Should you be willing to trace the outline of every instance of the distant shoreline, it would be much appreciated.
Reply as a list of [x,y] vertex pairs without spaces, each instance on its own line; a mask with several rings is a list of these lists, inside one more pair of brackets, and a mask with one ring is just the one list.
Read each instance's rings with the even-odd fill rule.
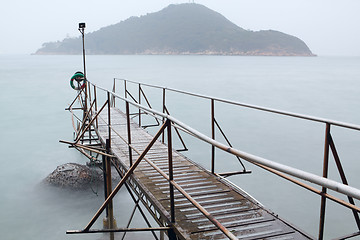
[[[185,53],[163,52],[157,52],[159,53],[151,52],[146,52],[144,53],[124,53],[120,54],[114,53],[86,53],[86,55],[137,55],[158,56],[172,55],[175,56],[267,56],[288,57],[294,57],[298,56],[303,57],[315,57],[319,56],[315,54],[310,54],[302,53],[304,54],[284,53],[273,53],[269,52],[255,53],[231,53],[209,52],[205,52],[191,53],[185,52]],[[83,53],[71,53],[49,52],[37,52],[35,53],[30,54],[33,55],[80,55]]]

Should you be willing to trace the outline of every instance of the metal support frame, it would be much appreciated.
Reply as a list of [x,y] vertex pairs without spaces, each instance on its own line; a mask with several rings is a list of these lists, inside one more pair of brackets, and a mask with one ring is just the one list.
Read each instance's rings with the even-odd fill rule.
[[108,197],[102,205],[88,224],[83,230],[84,232],[88,231],[95,222],[106,207],[114,197],[129,177],[144,157],[151,147],[155,142],[166,126],[164,124],[159,131],[145,149],[144,151],[130,168],[121,180]]
[[[103,153],[104,149],[91,147],[88,145],[82,145],[78,143],[73,143],[65,141],[60,141],[70,145],[70,147],[74,147],[90,159],[94,159],[90,155],[82,150],[86,150],[92,152],[96,152],[97,154],[101,154],[104,158],[104,164],[105,166],[107,157],[112,158],[113,156],[104,152]],[[155,239],[158,239],[154,231],[167,231],[170,227],[152,228],[149,222],[146,218],[146,216],[138,204],[138,208],[148,226],[152,229],[152,233]],[[95,101],[95,98],[91,108],[95,107],[95,113],[96,113],[100,113],[104,108],[109,101],[107,101],[104,105],[99,112],[97,112],[97,101]],[[106,172],[104,173],[104,177],[105,183],[104,181],[105,189],[104,187],[105,192],[105,196],[110,195],[106,192],[110,192],[107,189],[106,178]],[[95,130],[98,126],[98,114],[94,117],[95,121]],[[149,201],[145,201],[141,196],[141,192],[138,192],[138,196],[142,201],[144,205]],[[164,224],[162,217],[156,222],[163,226]],[[151,204],[146,210],[153,211],[154,210]],[[159,212],[155,211],[153,216],[160,216]],[[94,96],[96,96],[96,88],[95,84],[93,90],[94,92]],[[110,123],[109,128],[109,136],[111,137],[110,129],[112,128]],[[111,114],[108,114],[109,120],[111,124]],[[111,107],[109,110],[109,103],[108,105],[108,113],[111,113]],[[133,195],[127,185],[129,193],[133,196]],[[135,231],[138,229],[129,229],[129,231]],[[131,144],[131,134],[129,131],[130,142]],[[98,232],[102,230],[96,230],[92,232]],[[126,229],[121,229],[122,232],[126,231]],[[139,189],[133,187],[133,190]],[[105,230],[103,231],[110,232],[112,231]],[[83,108],[79,108],[79,110],[83,110]],[[106,167],[104,166],[103,168],[105,171]],[[144,230],[139,229],[140,232]],[[107,99],[109,100],[109,95]],[[75,98],[74,102],[77,100]],[[81,121],[80,119],[79,117],[79,121]],[[110,98],[111,100],[111,95]]]
[[[161,211],[160,210],[156,208],[156,206],[149,201],[149,197],[145,194],[148,194],[142,190],[142,186],[140,186],[138,182],[134,180],[132,176],[131,175],[125,185],[127,188],[134,202],[136,201],[134,195],[131,191],[132,190],[135,194],[141,201],[148,211],[160,226],[165,226],[166,224],[163,219],[167,217],[161,215]],[[117,161],[114,161],[113,164],[120,175],[120,176],[124,176],[128,170],[128,168]],[[139,211],[141,208],[139,204],[139,206]],[[146,220],[146,217],[143,218]],[[141,215],[145,216],[144,214]],[[150,227],[149,223],[148,226]]]
[[[138,85],[138,98],[136,99],[127,88],[127,84],[125,84],[125,97],[130,96],[131,99],[136,103],[141,104],[141,100],[143,97],[147,105],[151,110],[152,108],[152,107],[142,87],[141,88],[141,84]],[[137,113],[132,113],[129,115],[133,115],[138,116],[138,122],[139,126],[144,128],[160,126],[160,123],[158,119],[154,116],[154,118],[156,122],[156,124],[142,125],[142,116],[143,114],[147,114],[146,112],[142,112],[139,108]]]
[[[215,100],[211,98],[211,127],[212,139],[215,140],[215,125],[227,143],[231,148],[233,147],[230,141],[220,126],[215,117]],[[240,174],[248,174],[252,172],[248,170],[247,171],[245,166],[241,160],[239,156],[235,156],[239,162],[243,169],[242,171],[238,171],[221,173],[217,173],[217,174],[226,178],[227,177]],[[215,173],[215,147],[216,146],[212,145],[211,158],[211,171],[214,175]]]
[[[343,184],[348,185],[348,183],[338,154],[336,149],[335,144],[332,138],[330,130],[331,126],[330,123],[326,123],[325,136],[324,154],[323,171],[323,177],[326,178],[328,177],[329,152],[329,148],[331,149],[337,168],[343,183]],[[322,186],[321,197],[320,215],[319,232],[318,239],[321,240],[324,238],[325,219],[326,207],[326,202],[327,188],[323,187]],[[356,224],[360,233],[360,220],[358,214],[359,210],[353,207],[352,210]],[[352,206],[355,206],[355,202],[351,196],[347,196],[349,202]]]
[[[89,116],[91,113],[91,111],[87,111],[85,115],[83,117],[82,123],[79,125],[81,126],[76,133],[76,136],[78,136],[82,130],[86,127],[87,123],[88,119],[89,121]],[[93,103],[90,105],[90,109],[92,108],[95,103],[96,98]]]
[[[143,89],[141,84],[138,84],[138,99],[135,98],[127,88],[127,85],[125,80],[125,97],[126,99],[128,95],[136,104],[141,104],[141,98],[144,98],[147,105],[151,110],[153,108],[152,107]],[[138,112],[133,115],[138,115],[138,118],[139,126],[145,128],[152,127],[156,127],[160,125],[160,123],[158,119],[153,115],[154,118],[157,123],[155,124],[146,125],[142,125],[141,115],[145,114],[149,114],[145,112],[142,112],[140,108],[139,108]],[[178,129],[176,128],[174,129],[183,147],[182,149],[177,149],[177,151],[188,151],[188,149]],[[169,111],[166,106],[165,89],[163,89],[163,113],[170,115]],[[164,142],[165,134],[163,134],[162,137],[162,142]],[[163,117],[163,122],[164,124],[165,120]],[[129,113],[130,116],[134,113]]]
[[[328,128],[325,143],[324,156],[323,177],[327,179],[329,147],[331,148],[339,172],[343,183],[347,185],[345,174],[343,170],[332,139],[330,133],[330,126],[333,125],[351,129],[360,130],[359,126],[343,123],[325,119],[317,118],[309,116],[286,112],[273,109],[270,109],[252,105],[234,102],[222,99],[208,97],[202,95],[190,93],[174,89],[164,88],[151,85],[146,85],[150,87],[161,88],[163,91],[163,113],[167,113],[165,103],[165,90],[169,90],[174,92],[186,94],[197,97],[211,99],[211,129],[212,139],[215,140],[215,126],[217,127],[230,147],[232,147],[229,141],[221,128],[215,118],[215,101],[217,101],[231,104],[263,111],[308,120],[316,122],[321,122],[326,124]],[[332,196],[327,193],[327,188],[324,186],[321,192],[309,187],[304,187],[310,190],[317,193],[322,196],[320,213],[319,236],[321,238],[323,234],[324,230],[326,203],[326,197],[342,205],[350,208],[353,212],[356,223],[359,228],[360,224],[358,214],[358,210],[359,208],[354,205],[353,197],[348,196],[349,204]],[[211,165],[211,172],[215,172],[215,155],[213,150],[212,150]],[[244,172],[230,172],[228,173],[221,173],[220,176],[230,176]],[[307,185],[301,183],[296,180],[289,180],[297,184],[307,186]],[[284,175],[283,177],[288,180],[293,179]],[[243,165],[239,157],[239,163]],[[272,172],[279,172],[272,169]],[[212,149],[215,148],[212,144]],[[128,81],[134,83],[136,82]]]
[[[105,201],[88,224],[83,230],[75,231],[69,231],[66,233],[75,233],[94,232],[94,230],[89,230],[95,222],[103,211],[108,208],[109,219],[111,217],[110,212],[110,208],[111,202],[114,197],[120,189],[126,182],[140,162],[145,156],[155,142],[164,131],[167,127],[168,150],[169,172],[169,176],[166,174],[150,161],[146,159],[155,169],[169,181],[170,197],[170,203],[171,207],[170,214],[170,224],[173,225],[175,224],[175,209],[174,190],[174,186],[182,194],[212,222],[219,229],[227,236],[231,239],[238,239],[210,214],[173,180],[172,152],[171,122],[171,121],[167,119],[155,136],[148,145],[135,162],[124,175],[121,180],[111,193],[109,193],[109,188],[107,189],[108,193],[107,197]],[[168,229],[168,235],[171,240],[177,239],[176,235],[173,228]],[[113,229],[112,232],[121,231],[118,229]],[[107,181],[109,181],[108,174],[107,175]],[[100,232],[100,230],[96,230],[96,232]],[[107,141],[109,145],[110,141]],[[107,182],[107,187],[109,184]],[[108,168],[108,165],[105,167]]]
[[[136,83],[128,80],[122,79],[124,81],[125,91],[125,99],[128,96],[137,104],[141,105],[141,97],[145,97],[144,98],[148,106],[152,109],[149,101],[146,95],[143,90],[142,86],[152,86],[147,84],[135,83],[138,87],[138,99],[135,98],[127,88],[127,82]],[[229,140],[215,118],[215,99],[210,97],[211,103],[211,129],[212,139],[215,140],[215,127],[217,127],[224,138],[229,145],[231,145]],[[239,174],[248,174],[252,172],[247,170],[246,169],[240,158],[236,156],[244,171],[239,171],[228,173],[219,173],[219,175],[227,177]],[[166,88],[162,88],[162,111],[164,114],[171,115],[166,105]],[[210,168],[211,173],[215,174],[215,146],[212,145],[211,148],[211,170]],[[174,128],[179,140],[183,147],[182,149],[177,149],[177,151],[189,151],[178,129]],[[141,126],[141,118],[142,112],[140,108],[137,113],[139,116],[139,126],[144,127],[144,128],[148,127],[159,126],[155,125]],[[162,134],[162,143],[165,139],[165,134]],[[163,116],[163,122],[166,120]],[[157,118],[154,119],[157,121]]]
[[[148,227],[148,228],[152,228],[152,227],[146,216],[144,212],[139,204],[139,200],[140,202],[142,199],[140,195],[138,196],[138,200],[135,200],[135,197],[130,188],[127,182],[125,185],[131,197],[136,205],[137,208],[141,214],[145,221]],[[154,231],[152,231],[152,234],[156,240],[158,240],[158,238]],[[125,234],[124,235],[125,237]]]
[[[110,93],[108,92],[107,100],[100,110],[101,111],[97,112],[96,87],[95,84],[93,89],[95,98],[91,104],[88,112],[83,117],[82,121],[79,117],[78,120],[81,124],[78,129],[77,134],[76,142],[72,142],[65,141],[59,140],[63,143],[69,144],[69,147],[74,147],[82,153],[88,158],[92,161],[97,158],[92,157],[90,153],[96,153],[97,156],[102,155],[103,159],[104,181],[104,190],[105,200],[109,196],[112,190],[111,187],[111,160],[113,155],[109,154],[111,146],[111,128],[111,107],[114,103],[114,96],[110,96]],[[90,122],[87,122],[87,126],[94,124],[95,130],[98,126],[98,117],[102,110],[106,107],[106,103],[108,108],[109,133],[109,139],[107,139],[105,146],[105,148],[95,148],[94,144],[90,144],[84,145],[77,142],[84,139],[85,132],[91,128],[89,127],[85,127],[85,120],[89,119]],[[119,228],[114,230],[115,225],[113,221],[114,217],[113,216],[112,203],[110,202],[106,209],[106,216],[109,222],[109,229],[95,230],[90,230],[89,233],[104,232],[110,232],[110,238],[113,239],[113,233],[116,232],[141,231],[151,231],[155,239],[158,239],[154,231],[167,231],[171,228],[167,227],[159,227],[155,228],[151,227],[150,223],[147,219],[145,214],[138,204],[137,207],[144,218],[148,228]],[[81,97],[81,91],[71,104],[69,108],[65,109],[71,111],[77,99]],[[96,114],[95,117],[90,120],[90,118],[93,108]],[[80,233],[76,231],[69,231],[68,234]],[[128,186],[126,186],[131,196],[134,197],[130,190]],[[82,106],[81,108],[75,108],[79,110],[85,110]],[[83,150],[90,151],[88,153]],[[83,100],[79,103],[82,104]],[[99,139],[97,137],[97,142]],[[90,90],[90,84],[89,87]]]
[[[333,125],[353,129],[360,130],[359,126],[347,124],[330,120],[292,113],[246,104],[234,102],[227,100],[200,95],[173,89],[165,88],[147,84],[141,84],[146,86],[163,89],[163,113],[169,114],[166,108],[165,99],[165,94],[166,90],[212,100],[211,101],[211,138],[215,141],[215,127],[217,127],[230,147],[232,147],[229,141],[221,128],[215,118],[215,101],[231,104],[252,109],[298,118],[312,121],[325,123],[327,126],[324,153],[323,177],[327,179],[329,147],[330,146],[333,153],[338,170],[341,176],[342,182],[347,185],[347,183],[345,175],[341,165],[340,159],[336,157],[337,153],[330,134],[330,126]],[[326,193],[328,188],[323,187],[320,194],[322,199],[321,199],[319,231],[319,239],[323,238],[325,220],[326,198],[337,199]],[[212,143],[211,152],[211,172],[215,174],[215,147]],[[231,172],[218,174],[222,176],[229,176],[241,173],[247,172],[240,159],[238,157],[239,162],[243,166],[244,170],[243,172]],[[360,221],[356,210],[353,210],[355,220],[360,230]],[[348,196],[350,204],[350,208],[354,209],[358,208],[353,203],[352,197]],[[125,82],[135,83],[139,85],[140,83],[122,79]],[[334,200],[343,205],[348,206],[349,204]],[[164,140],[164,134],[163,136],[163,142]]]
[[75,141],[75,144],[77,144],[84,135],[86,132],[91,126],[94,122],[105,107],[108,103],[108,101],[106,101],[104,105],[101,108],[94,117],[87,125],[80,135],[78,135]]
[[[152,107],[149,100],[148,99],[142,87],[141,88],[141,84],[139,84],[139,104],[141,104],[141,97],[142,95],[144,99],[146,102],[147,106],[151,109],[152,109]],[[160,123],[158,119],[154,116],[154,118],[156,122],[156,124],[142,125],[141,124],[140,125],[141,121],[139,121],[139,126],[143,127],[144,128],[160,126]],[[140,109],[139,112],[139,116],[140,118],[143,113],[148,114],[145,112],[142,113]]]
[[[148,226],[149,229],[153,229],[152,228],[146,216],[142,210],[139,204],[139,203],[141,199],[139,197],[136,201],[135,198],[131,192],[131,191],[127,183],[125,185],[129,193],[131,193],[131,197],[132,197],[135,204],[135,205],[132,212],[127,225],[126,228],[128,229],[132,221],[136,211],[136,209],[139,209],[140,212],[145,221]],[[151,231],[155,239],[158,240],[158,238],[154,231]],[[121,239],[122,240],[125,238],[127,232],[124,232],[124,233]]]
[[[138,199],[134,201],[140,210],[139,199],[147,208],[162,226],[166,224],[166,216],[161,216],[160,212],[146,199],[141,191],[136,191],[136,185],[131,179],[131,174],[139,163],[143,158],[147,161],[165,178],[169,181],[170,195],[170,201],[174,198],[173,192],[175,188],[184,196],[224,233],[231,239],[237,239],[210,215],[173,180],[172,171],[172,155],[170,149],[172,149],[171,130],[172,123],[176,125],[175,130],[179,127],[183,128],[200,139],[212,144],[213,146],[231,153],[248,161],[298,185],[307,189],[321,196],[319,231],[318,239],[323,239],[325,226],[326,199],[329,199],[352,210],[359,231],[337,239],[343,239],[360,235],[360,223],[358,213],[360,212],[360,208],[355,205],[353,197],[360,200],[358,193],[352,193],[353,188],[337,187],[332,186],[331,182],[313,178],[310,174],[298,173],[292,170],[287,170],[278,164],[273,164],[258,157],[249,155],[232,148],[232,147],[215,118],[215,108],[214,104],[217,99],[211,99],[212,138],[210,139],[204,136],[176,120],[168,115],[160,114],[142,107],[145,112],[152,112],[152,114],[157,114],[163,118],[164,123],[154,138],[136,161],[126,172],[123,170],[124,175],[120,182],[111,193],[108,194],[105,201],[88,225],[83,230],[77,231],[68,231],[68,233],[101,232],[151,231],[169,231],[169,236],[171,236],[172,226],[176,220],[175,213],[175,204],[170,202],[171,208],[169,223],[168,227],[137,229],[121,228],[102,230],[89,230],[104,209],[110,205],[112,199],[126,181],[134,184],[129,184],[133,191],[137,193]],[[94,99],[89,109],[84,116],[79,133],[73,144],[62,140],[62,142],[69,144],[85,154],[84,150],[90,151],[102,156],[107,159],[111,159],[112,155],[109,152],[111,145],[111,97],[115,97],[114,93],[107,92],[108,98],[104,105],[97,112],[96,88],[94,84]],[[348,185],[347,179],[330,132],[331,125],[360,130],[359,126],[352,125],[328,120],[318,119],[306,116],[287,113],[283,113],[277,110],[269,110],[262,108],[256,107],[256,109],[300,118],[313,121],[326,123],[323,166],[323,178],[327,180],[328,174],[330,148],[342,181],[344,185]],[[108,114],[109,146],[108,151],[104,152],[100,149],[78,143],[84,136],[85,132],[90,129],[96,120],[95,128],[98,124],[97,119],[101,111],[102,111],[108,103]],[[165,127],[168,130],[167,135],[169,154],[169,176],[156,167],[152,162],[145,158],[146,153],[159,136],[163,134],[163,142]],[[322,184],[322,190],[320,191],[288,176],[287,174],[311,181],[317,184]],[[216,125],[230,146],[229,148],[215,141],[215,127]],[[336,198],[327,193],[328,188],[347,195],[349,203]],[[80,100],[80,105],[83,104],[81,90],[74,101],[67,110],[71,110],[77,98]],[[165,103],[165,88],[163,88],[163,113],[168,113]],[[130,126],[130,121],[129,102],[125,100],[127,107],[128,126]],[[128,130],[129,152],[132,152],[131,143],[131,132]],[[144,94],[139,84],[139,103],[142,94]],[[214,164],[211,171],[215,173],[215,155],[212,161]],[[92,116],[92,110],[95,106],[95,117]],[[91,99],[90,86],[89,87],[89,99]],[[131,94],[125,90],[125,95]],[[83,121],[88,118],[89,122]],[[91,159],[93,156],[86,156]],[[228,176],[234,173],[227,173]],[[91,140],[91,133],[89,137]]]

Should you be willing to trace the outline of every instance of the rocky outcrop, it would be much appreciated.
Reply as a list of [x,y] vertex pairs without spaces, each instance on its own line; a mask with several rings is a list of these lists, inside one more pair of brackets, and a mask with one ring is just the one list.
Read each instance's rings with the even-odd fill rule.
[[51,185],[60,187],[76,189],[83,189],[88,187],[95,183],[102,182],[103,180],[103,176],[101,170],[97,168],[93,167],[87,167],[89,166],[73,163],[67,163],[57,167],[54,171],[45,178],[45,182]]

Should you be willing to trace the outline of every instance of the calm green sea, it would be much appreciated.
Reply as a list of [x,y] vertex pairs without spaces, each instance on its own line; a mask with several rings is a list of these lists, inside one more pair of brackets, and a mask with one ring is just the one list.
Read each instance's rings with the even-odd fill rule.
[[[69,80],[73,73],[82,69],[82,56],[54,56],[0,55],[0,112],[1,116],[0,133],[1,160],[0,177],[0,229],[1,239],[100,239],[103,235],[70,236],[65,234],[68,229],[83,229],[104,200],[100,188],[97,196],[91,189],[75,192],[43,186],[40,182],[59,165],[70,162],[85,163],[86,159],[75,150],[59,143],[59,139],[72,141],[73,132],[70,114],[64,110],[77,94],[70,88]],[[252,104],[352,123],[360,125],[360,57],[249,57],[227,56],[87,56],[87,79],[110,89],[115,77],[164,86]],[[215,104],[216,117],[235,148],[304,170],[321,175],[322,169],[325,125],[217,103]],[[316,237],[319,218],[320,198],[250,164],[245,163],[252,174],[228,178],[272,210]],[[170,92],[167,97],[170,113],[188,125],[210,136],[210,102]],[[332,127],[332,134],[350,184],[360,189],[360,134],[356,131]],[[329,211],[326,216],[326,239],[357,231],[351,211],[328,202]],[[210,164],[210,146],[185,136],[190,152],[184,153],[207,168]],[[133,206],[129,196],[123,190],[116,200],[116,216],[119,227],[125,226]],[[216,170],[220,172],[241,169],[236,159],[219,151],[216,156]],[[143,87],[155,109],[161,106],[161,91]],[[330,179],[339,180],[334,161],[330,158]],[[151,235],[128,234],[128,239],[151,239]],[[139,218],[132,226],[144,227],[145,223]],[[117,91],[123,91],[122,82],[117,82]],[[224,141],[217,132],[218,141]],[[100,221],[95,227],[102,228]]]

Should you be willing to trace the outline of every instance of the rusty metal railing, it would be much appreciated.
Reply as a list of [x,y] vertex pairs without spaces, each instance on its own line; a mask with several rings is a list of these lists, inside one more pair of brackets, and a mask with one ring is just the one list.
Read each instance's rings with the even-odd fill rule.
[[[199,98],[210,100],[211,112],[211,138],[206,136],[200,137],[200,135],[195,134],[199,138],[211,144],[211,172],[215,174],[215,149],[218,148],[234,154],[239,160],[244,169],[241,173],[247,172],[240,159],[244,159],[252,163],[288,180],[321,196],[321,203],[319,231],[318,238],[323,240],[324,234],[324,230],[326,203],[326,198],[333,200],[339,204],[352,209],[355,221],[360,233],[360,220],[358,215],[359,209],[355,204],[352,196],[350,192],[345,191],[341,193],[347,195],[348,203],[327,194],[327,188],[337,191],[337,186],[328,185],[327,180],[328,172],[329,157],[330,149],[334,158],[343,186],[347,186],[348,182],[344,171],[330,130],[331,126],[335,126],[360,131],[360,125],[351,124],[333,120],[285,111],[249,104],[193,93],[171,88],[137,82],[124,79],[114,78],[114,87],[116,80],[123,81],[126,90],[127,83],[137,84],[139,87],[145,86],[162,90],[163,98],[163,114],[170,115],[165,112],[166,106],[166,91],[178,93]],[[325,124],[324,156],[323,161],[323,172],[321,181],[305,172],[300,171],[296,169],[289,171],[290,167],[279,166],[279,164],[270,164],[270,162],[265,163],[264,159],[259,159],[259,163],[253,160],[258,158],[243,152],[234,151],[230,142],[216,120],[215,115],[215,102],[219,102],[245,108],[296,118]],[[215,136],[215,127],[217,127],[229,146],[222,146],[214,144]],[[301,179],[320,185],[322,189],[321,191],[317,190],[310,186],[284,175],[285,173]],[[223,173],[220,175],[227,176],[236,174],[240,172]],[[179,124],[182,129],[186,129],[193,134],[194,132]]]
[[[136,102],[131,97],[127,99],[127,91],[124,97],[101,87],[91,84],[94,88],[94,102],[89,104],[92,108],[97,108],[96,99],[96,89],[107,92],[107,99],[105,103],[99,111],[95,109],[88,125],[97,125],[96,121],[98,116],[103,109],[108,105],[108,122],[109,140],[111,143],[111,133],[112,129],[110,119],[110,103],[115,104],[115,99],[125,102],[126,108],[127,123],[129,127],[130,113],[129,108],[130,105],[139,109],[139,118],[143,112],[163,119],[163,124],[153,139],[135,162],[133,162],[131,154],[129,155],[131,166],[120,182],[111,193],[90,222],[83,230],[70,232],[68,233],[90,232],[91,227],[135,169],[138,164],[144,159],[169,182],[171,207],[171,223],[175,222],[173,187],[180,192],[219,229],[231,239],[236,239],[236,237],[207,212],[204,208],[188,195],[172,178],[172,159],[171,152],[172,148],[171,137],[171,127],[181,129],[195,137],[211,145],[213,149],[219,149],[224,151],[258,166],[302,187],[321,196],[319,234],[318,239],[323,239],[326,205],[326,198],[352,210],[359,231],[347,236],[355,236],[360,235],[360,223],[358,215],[360,208],[355,205],[354,199],[360,200],[360,190],[353,187],[349,186],[333,141],[330,131],[331,125],[337,126],[350,129],[360,130],[360,126],[336,121],[267,108],[220,99],[197,94],[190,93],[178,90],[143,84],[144,85],[163,89],[164,94],[163,99],[165,98],[165,91],[172,91],[211,100],[212,105],[217,101],[230,104],[293,117],[322,123],[326,124],[324,151],[323,175],[320,176],[288,166],[233,148],[230,144],[226,145],[215,140],[214,131],[211,138],[194,129],[175,118],[165,112],[165,100],[163,106],[163,112],[157,111],[148,106],[143,106],[140,101]],[[145,158],[146,153],[161,134],[165,133],[165,129],[167,129],[169,152],[169,175],[166,174],[153,163],[149,160]],[[342,183],[327,179],[329,156],[330,149],[333,155],[342,180]],[[346,202],[327,193],[327,188],[347,196],[349,202]],[[323,189],[320,191],[296,179],[304,180],[320,186]],[[130,130],[128,127],[128,140],[123,139],[129,146],[129,154],[133,149],[131,147],[131,135]],[[212,107],[212,124],[216,125],[215,113]],[[212,156],[212,167],[211,172],[215,174],[214,168],[215,160]],[[75,143],[77,146],[82,133],[79,133]],[[87,131],[85,126],[83,132]]]
[[[141,83],[124,79],[114,78],[113,89],[115,93],[116,86],[116,81],[119,80],[124,82],[124,95],[126,99],[128,96],[136,103],[141,104],[141,97],[144,98],[149,108],[152,109],[152,108],[146,95],[143,90],[143,86],[155,88],[162,90],[162,112],[165,114],[170,115],[166,100],[166,92],[169,91],[175,92],[188,95],[210,100],[211,108],[211,137],[215,140],[216,129],[218,129],[221,135],[225,140],[229,146],[232,146],[230,141],[223,130],[218,122],[215,117],[215,102],[217,101],[222,102],[219,99],[197,94],[191,93],[170,88],[161,87],[159,86]],[[240,171],[231,172],[223,173],[216,173],[225,177],[234,175],[239,174],[247,174],[252,172],[246,169],[246,167],[238,156],[235,156],[243,169]],[[211,146],[211,172],[215,175],[215,154],[216,148],[213,146]],[[128,82],[137,85],[138,89],[138,98],[136,99],[131,93],[128,88]],[[187,151],[188,149],[180,133],[179,132],[178,128],[175,128],[176,134],[184,148],[176,151]],[[138,120],[140,127],[141,125],[141,110],[139,110],[138,115],[139,119]],[[162,139],[164,140],[164,134]],[[164,121],[164,117],[162,120]]]

